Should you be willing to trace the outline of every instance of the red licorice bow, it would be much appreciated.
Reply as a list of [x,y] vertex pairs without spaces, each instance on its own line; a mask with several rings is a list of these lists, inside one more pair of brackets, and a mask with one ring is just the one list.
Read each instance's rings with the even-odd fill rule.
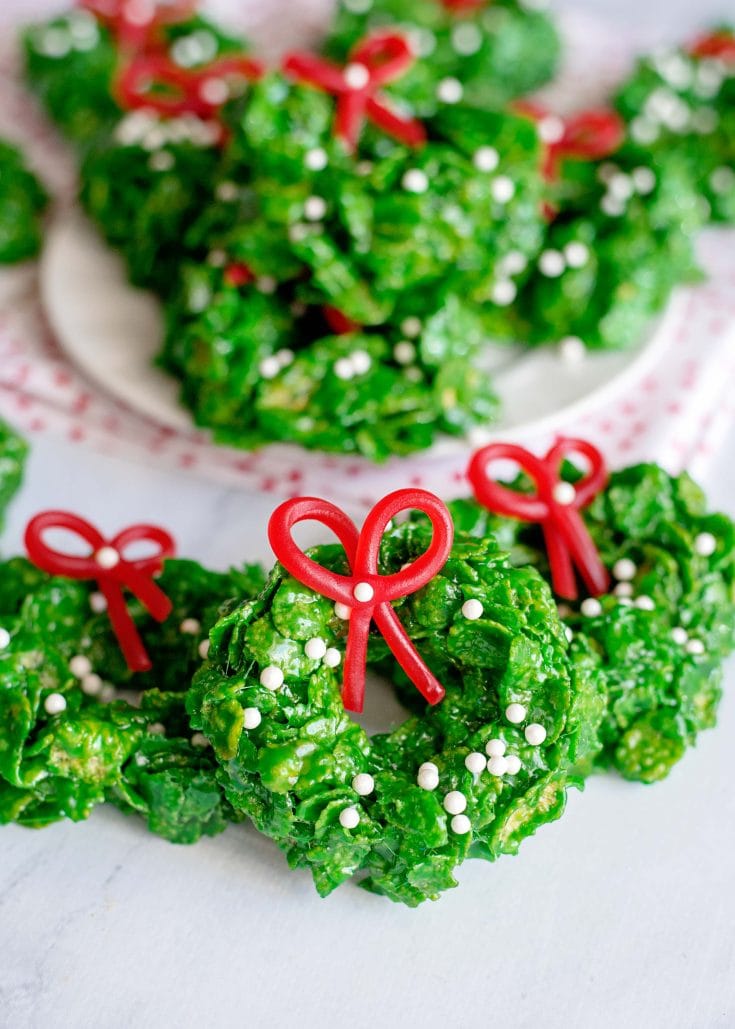
[[116,94],[122,107],[129,110],[152,109],[166,117],[176,117],[189,114],[205,120],[211,119],[230,97],[229,80],[255,81],[263,75],[263,65],[244,55],[233,55],[220,58],[206,66],[193,69],[179,67],[165,53],[139,56],[122,69],[116,84]]
[[[578,591],[574,568],[578,571],[591,595],[598,596],[609,590],[610,578],[579,512],[606,486],[607,474],[602,454],[591,444],[579,439],[559,438],[544,458],[540,458],[520,446],[502,443],[491,444],[477,452],[469,463],[468,474],[476,499],[492,512],[524,521],[540,523],[543,529],[554,589],[557,595],[566,599],[577,599]],[[517,464],[534,482],[537,492],[530,494],[521,493],[494,480],[489,472],[489,463],[504,460]],[[589,462],[590,470],[574,487],[560,478],[561,463],[574,455],[580,455]]]
[[122,47],[133,50],[140,49],[149,44],[162,27],[183,21],[193,16],[198,6],[196,0],[169,0],[165,3],[158,0],[79,0],[79,6],[92,14],[103,24],[108,27]]
[[[175,543],[169,533],[158,527],[144,524],[131,526],[108,540],[89,522],[71,513],[60,511],[47,511],[35,516],[28,524],[25,535],[25,544],[31,562],[45,572],[77,580],[95,580],[107,603],[108,616],[129,668],[134,672],[148,671],[151,663],[125,602],[123,588],[129,590],[144,606],[156,621],[163,622],[171,613],[172,603],[152,578],[162,570],[164,560],[175,555]],[[87,556],[77,556],[54,549],[45,542],[44,535],[51,530],[65,530],[81,538],[92,550]],[[159,548],[153,556],[130,560],[125,558],[123,552],[129,545],[143,541]]]
[[315,55],[307,53],[293,53],[284,58],[283,71],[298,81],[310,84],[337,97],[337,109],[335,121],[335,133],[351,151],[355,149],[365,120],[369,120],[389,134],[411,147],[418,147],[426,141],[425,129],[420,121],[396,112],[380,94],[381,87],[399,78],[410,68],[415,58],[406,39],[397,33],[383,32],[369,36],[354,48],[345,67],[341,68]]
[[[403,489],[387,495],[369,512],[361,532],[341,509],[322,499],[305,497],[286,501],[271,516],[268,531],[271,546],[280,563],[301,583],[350,610],[342,696],[346,710],[362,712],[364,703],[367,651],[370,624],[374,622],[400,665],[426,700],[433,705],[444,699],[445,691],[421,659],[391,605],[391,601],[414,593],[430,581],[446,563],[453,543],[453,523],[447,507],[433,494],[417,489]],[[426,552],[399,572],[389,575],[378,574],[379,546],[389,521],[398,514],[409,510],[419,510],[428,515],[433,527],[432,540]],[[302,521],[317,521],[331,530],[345,549],[351,571],[349,576],[337,574],[317,564],[300,549],[291,536],[293,527]]]
[[691,54],[695,57],[720,59],[730,63],[735,62],[735,34],[723,29],[702,37],[695,42],[691,49]]
[[600,109],[584,111],[565,119],[557,117],[541,106],[527,101],[520,101],[514,105],[516,111],[538,123],[547,119],[559,123],[558,138],[546,140],[543,173],[547,181],[558,180],[562,162],[568,158],[587,160],[598,160],[611,155],[619,149],[625,138],[625,124],[619,115],[611,109]]

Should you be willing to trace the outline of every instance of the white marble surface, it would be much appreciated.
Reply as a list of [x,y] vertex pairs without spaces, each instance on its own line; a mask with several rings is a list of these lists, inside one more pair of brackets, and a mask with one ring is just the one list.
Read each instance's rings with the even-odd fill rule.
[[[471,862],[460,871],[461,888],[414,912],[347,887],[321,902],[304,873],[288,873],[277,849],[253,832],[239,828],[192,848],[172,848],[116,812],[100,812],[85,826],[62,825],[37,833],[12,828],[1,831],[0,862],[0,1023],[1,1029],[121,1029],[131,1027],[280,1027],[294,1022],[306,1027],[423,1026],[583,1029],[617,1027],[685,1029],[735,1026],[735,793],[731,787],[732,741],[735,731],[735,667],[730,666],[719,730],[707,734],[666,783],[648,789],[601,777],[571,799],[566,817],[525,845],[519,858],[492,866]],[[157,519],[174,528],[183,551],[220,567],[240,558],[268,557],[264,526],[272,501],[114,460],[46,440],[34,450],[27,483],[3,542],[5,552],[16,551],[25,519],[43,506],[73,506],[111,530],[138,519]],[[733,0],[671,0],[660,2],[608,0],[584,5],[672,34],[713,14],[735,14]],[[713,502],[735,514],[735,432],[711,484]],[[2,6],[35,13],[44,5],[27,0],[4,0]]]

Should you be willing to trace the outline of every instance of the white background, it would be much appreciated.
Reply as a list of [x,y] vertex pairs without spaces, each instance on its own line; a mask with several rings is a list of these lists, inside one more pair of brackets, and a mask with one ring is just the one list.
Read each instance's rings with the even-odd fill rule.
[[[735,730],[735,668],[730,667],[719,730],[706,734],[665,783],[648,788],[600,777],[581,795],[572,795],[566,816],[525,844],[519,857],[493,866],[474,861],[460,869],[461,888],[412,912],[348,886],[319,901],[306,873],[291,873],[271,842],[242,827],[191,848],[175,848],[146,834],[141,825],[112,811],[98,812],[86,826],[62,825],[37,833],[11,828],[2,830],[0,849],[0,1025],[3,1029],[154,1026],[278,1027],[291,1023],[308,1027],[421,1026],[592,1029],[615,1027],[735,1027],[735,796],[732,773]],[[242,559],[268,558],[264,526],[273,501],[197,480],[151,470],[46,440],[35,445],[25,490],[14,508],[3,551],[16,552],[25,520],[43,506],[73,507],[111,531],[137,520],[159,520],[174,530],[182,552],[221,567]],[[717,13],[735,15],[734,2],[610,2],[585,5],[609,12],[621,26],[643,23],[670,36]],[[735,515],[735,432],[710,482],[713,503]],[[43,5],[11,0],[10,7],[34,15]]]

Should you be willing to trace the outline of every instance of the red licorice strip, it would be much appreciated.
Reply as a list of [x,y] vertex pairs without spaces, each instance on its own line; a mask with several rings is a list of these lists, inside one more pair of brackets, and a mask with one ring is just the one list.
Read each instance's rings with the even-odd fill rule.
[[[552,585],[557,595],[566,599],[578,599],[578,589],[574,569],[576,568],[591,595],[598,596],[609,591],[610,578],[579,512],[606,486],[607,473],[602,455],[592,444],[580,439],[560,438],[543,459],[519,446],[503,443],[491,444],[477,452],[469,463],[468,474],[476,499],[493,513],[542,525],[552,577]],[[519,466],[535,484],[536,492],[532,494],[521,493],[494,480],[489,473],[489,463],[508,459]],[[588,460],[591,470],[572,487],[561,479],[560,470],[564,461],[578,454]]]
[[221,58],[204,67],[193,69],[183,68],[176,64],[165,54],[155,53],[140,56],[128,63],[119,74],[114,91],[120,104],[126,110],[152,109],[166,117],[175,117],[189,114],[205,120],[211,119],[229,98],[227,89],[219,89],[220,82],[225,88],[228,79],[233,78],[255,81],[263,76],[263,65],[244,55],[233,55]]
[[[546,143],[543,171],[545,179],[551,182],[559,180],[562,162],[566,159],[599,160],[616,152],[625,141],[625,125],[621,117],[612,109],[596,109],[581,112],[566,119],[559,118],[564,130],[559,139]],[[516,111],[538,123],[546,118],[556,117],[540,105],[521,100],[513,106]]]
[[399,78],[411,67],[415,58],[406,40],[400,35],[390,32],[372,34],[357,45],[351,53],[348,64],[342,68],[315,55],[307,53],[293,53],[284,58],[283,71],[296,80],[313,86],[338,98],[334,127],[335,134],[351,151],[356,148],[365,121],[370,120],[388,134],[411,147],[421,146],[426,140],[425,128],[419,120],[397,113],[379,93],[383,86]]
[[223,277],[225,284],[232,287],[239,288],[249,284],[254,281],[255,277],[248,265],[242,262],[231,262],[225,267]]
[[354,332],[361,328],[360,324],[351,319],[337,308],[327,305],[323,306],[323,313],[326,321],[330,329],[337,335],[342,335]]
[[133,50],[141,49],[152,42],[161,28],[187,20],[195,14],[198,5],[196,0],[172,0],[166,3],[160,3],[155,0],[79,0],[79,6],[92,14],[109,29],[123,48]]
[[[444,689],[421,659],[391,605],[391,601],[413,594],[429,582],[444,567],[451,550],[454,532],[452,520],[447,507],[433,494],[417,489],[403,489],[390,494],[377,503],[367,516],[361,532],[342,510],[327,501],[310,497],[288,500],[273,513],[267,530],[271,546],[278,560],[294,578],[318,593],[349,608],[350,612],[342,695],[346,710],[362,712],[364,704],[367,652],[370,624],[374,622],[398,662],[425,699],[431,704],[439,703],[445,695]],[[389,521],[398,514],[410,510],[422,511],[429,517],[433,528],[432,540],[426,552],[402,570],[390,575],[378,574],[378,560],[381,541]],[[303,521],[318,521],[335,534],[346,552],[351,571],[349,577],[337,574],[317,564],[300,549],[291,536],[293,527]]]
[[[151,669],[151,663],[125,602],[123,588],[130,590],[157,622],[164,622],[171,613],[172,603],[152,579],[161,572],[164,560],[175,555],[175,542],[168,532],[158,527],[144,524],[131,526],[108,540],[89,522],[71,513],[60,511],[47,511],[35,516],[26,527],[25,544],[31,562],[45,572],[77,580],[95,580],[106,600],[109,619],[129,668],[136,673]],[[89,556],[76,556],[53,549],[43,540],[46,532],[60,529],[74,533],[91,547]],[[142,541],[152,543],[158,548],[154,555],[140,559],[127,560],[122,553],[129,545]]]
[[695,57],[720,59],[730,63],[735,62],[735,34],[725,30],[720,30],[697,39],[691,48],[691,54]]

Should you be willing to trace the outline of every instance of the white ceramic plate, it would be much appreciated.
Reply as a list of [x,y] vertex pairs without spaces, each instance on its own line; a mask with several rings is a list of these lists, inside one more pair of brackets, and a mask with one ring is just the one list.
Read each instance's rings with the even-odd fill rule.
[[[153,365],[163,337],[163,317],[160,305],[153,295],[134,289],[127,283],[123,262],[104,243],[82,214],[77,211],[59,217],[49,231],[41,269],[42,294],[49,319],[64,350],[88,378],[126,405],[162,425],[186,433],[194,428],[190,414],[178,403],[178,382]],[[500,345],[488,345],[487,361],[502,403],[502,419],[491,428],[492,434],[519,439],[551,431],[620,395],[631,381],[639,379],[656,360],[671,339],[670,325],[676,321],[676,307],[679,301],[676,297],[665,317],[639,347],[628,351],[590,354],[577,363],[565,361],[554,347],[527,350]],[[432,450],[443,457],[454,450],[466,451],[466,443],[447,439]]]

